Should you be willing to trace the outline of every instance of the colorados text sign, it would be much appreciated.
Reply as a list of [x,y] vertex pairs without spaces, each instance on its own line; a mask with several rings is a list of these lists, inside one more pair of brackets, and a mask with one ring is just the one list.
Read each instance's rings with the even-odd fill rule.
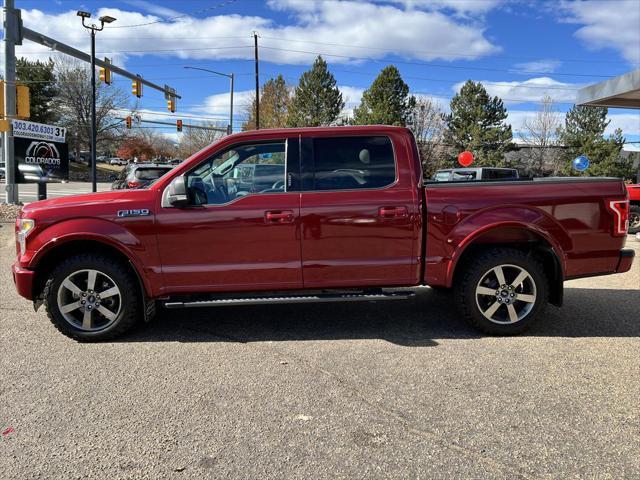
[[66,129],[62,127],[21,120],[12,120],[13,134],[14,137],[35,139],[53,142],[57,142],[61,143],[65,142]]
[[59,182],[68,178],[69,163],[68,158],[68,149],[66,143],[52,142],[26,138],[14,138],[14,150],[17,167],[17,183],[46,182]]

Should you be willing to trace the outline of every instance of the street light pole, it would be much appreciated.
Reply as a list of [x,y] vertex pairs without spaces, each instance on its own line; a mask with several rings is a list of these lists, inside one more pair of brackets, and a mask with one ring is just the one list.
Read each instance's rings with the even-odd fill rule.
[[229,124],[227,130],[230,135],[233,131],[233,107],[234,85],[234,73],[228,74],[219,72],[203,68],[197,67],[186,66],[183,68],[187,69],[198,70],[226,77],[230,79],[230,113]]
[[100,17],[100,28],[96,24],[88,25],[85,22],[85,18],[90,18],[91,14],[87,12],[79,11],[76,14],[82,18],[82,25],[87,29],[91,31],[91,86],[92,94],[91,133],[91,152],[92,192],[97,192],[97,163],[96,156],[97,132],[96,109],[96,86],[95,63],[95,42],[96,32],[104,30],[104,24],[114,22],[115,18],[107,16]]

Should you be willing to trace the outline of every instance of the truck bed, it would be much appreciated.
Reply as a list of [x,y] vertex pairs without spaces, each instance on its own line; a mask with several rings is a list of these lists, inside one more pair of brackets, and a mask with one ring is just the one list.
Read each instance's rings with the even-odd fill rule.
[[[593,178],[546,178],[497,181],[425,182],[426,216],[426,252],[425,283],[438,283],[440,278],[447,277],[446,271],[450,264],[450,259],[460,254],[466,243],[479,238],[489,243],[499,236],[501,241],[508,239],[525,242],[543,241],[548,243],[562,260],[564,279],[615,272],[619,261],[619,253],[625,242],[625,237],[611,237],[612,214],[605,205],[605,198],[626,196],[625,186],[621,178]],[[536,234],[524,234],[520,227],[527,224],[537,227]],[[482,239],[483,231],[491,229],[492,233]]]

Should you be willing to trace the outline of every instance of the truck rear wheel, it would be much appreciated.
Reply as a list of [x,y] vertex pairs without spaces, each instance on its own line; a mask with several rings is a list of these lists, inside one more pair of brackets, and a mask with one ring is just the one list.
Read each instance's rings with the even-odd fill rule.
[[126,266],[106,256],[89,254],[83,254],[68,258],[59,264],[53,271],[45,287],[45,300],[47,313],[51,321],[57,329],[68,337],[81,341],[101,341],[115,338],[133,327],[139,318],[138,311],[139,296],[136,280]]
[[628,233],[633,234],[640,232],[640,205],[630,205],[629,212],[629,226]]
[[512,335],[520,333],[527,329],[548,302],[548,280],[541,263],[534,257],[520,250],[509,248],[500,249],[496,248],[485,252],[467,266],[456,286],[456,296],[460,310],[466,320],[474,327],[486,333],[497,335]]

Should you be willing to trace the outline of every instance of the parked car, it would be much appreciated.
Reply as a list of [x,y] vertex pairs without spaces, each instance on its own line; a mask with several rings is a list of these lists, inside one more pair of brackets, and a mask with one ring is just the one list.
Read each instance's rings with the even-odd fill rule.
[[[141,319],[150,320],[157,304],[171,309],[256,304],[399,300],[412,298],[415,291],[397,288],[425,285],[455,290],[451,301],[470,324],[488,334],[509,335],[525,331],[549,303],[561,306],[565,279],[627,272],[632,266],[634,251],[625,247],[628,206],[627,190],[621,180],[608,178],[572,178],[484,182],[424,182],[418,150],[411,131],[402,127],[361,126],[258,130],[229,135],[197,153],[144,189],[86,194],[31,203],[24,208],[16,223],[17,257],[12,270],[18,294],[46,307],[50,320],[65,335],[83,341],[111,339],[125,332]],[[243,165],[278,165],[279,178],[270,185],[255,175],[243,177]]]
[[141,188],[148,185],[170,171],[173,167],[169,165],[162,165],[146,163],[131,163],[124,168],[120,173],[117,178],[112,184],[111,190]]
[[0,167],[0,179],[5,179],[6,175],[6,172],[4,167]]
[[629,210],[629,227],[628,232],[632,234],[640,232],[640,184],[631,184],[627,186],[630,203]]
[[485,167],[475,167],[473,168],[462,168],[444,169],[436,171],[432,179],[439,182],[446,181],[463,181],[486,180],[501,180],[518,179],[519,175],[517,169],[509,168]]
[[110,159],[106,156],[97,156],[96,158],[97,162],[107,163]]
[[123,159],[118,157],[113,157],[109,159],[109,164],[112,165],[126,165],[129,163],[128,160]]

